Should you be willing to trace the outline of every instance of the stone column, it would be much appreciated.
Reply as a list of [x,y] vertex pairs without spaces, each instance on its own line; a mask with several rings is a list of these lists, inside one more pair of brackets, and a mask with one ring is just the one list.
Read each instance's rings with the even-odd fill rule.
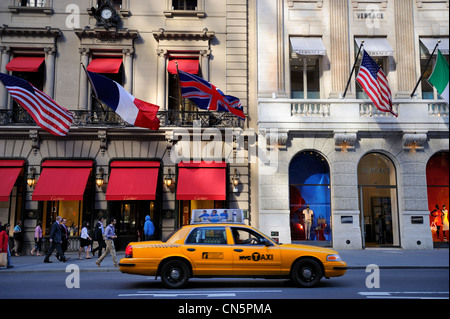
[[134,49],[123,49],[124,59],[124,66],[125,70],[124,75],[124,86],[125,90],[131,94],[132,94],[132,89],[133,89],[132,85],[133,79],[133,61]]
[[[350,74],[350,60],[349,31],[348,0],[334,0],[329,2],[330,8],[330,36],[331,48],[329,57],[331,60],[331,70],[332,90],[329,97],[335,98],[339,97],[339,93],[343,93]],[[350,91],[351,86],[347,94],[354,91]]]
[[44,50],[46,55],[45,56],[46,74],[45,91],[50,97],[54,98],[54,94],[55,74],[55,55],[56,51],[54,47],[45,47]]
[[166,76],[167,72],[166,67],[166,62],[167,50],[159,49],[157,50],[158,58],[158,72],[157,77],[158,75],[157,82],[157,105],[160,106],[160,110],[165,110],[167,109],[166,102]]
[[207,81],[209,81],[210,76],[209,73],[209,62],[211,51],[209,50],[202,50],[201,52],[200,50],[201,60],[201,65],[203,78]]
[[81,55],[81,64],[80,69],[79,92],[79,98],[78,109],[81,110],[87,110],[88,108],[88,79],[85,71],[83,67],[87,68],[89,61],[89,50],[85,48],[80,48],[79,51]]
[[[1,60],[1,65],[0,72],[3,73],[7,73],[6,66],[9,63],[10,59],[10,47],[6,47],[2,46],[4,47],[0,47],[1,55],[2,53]],[[4,85],[0,85],[0,109],[7,109],[8,107],[8,93]]]
[[394,0],[395,18],[395,27],[396,41],[395,54],[397,81],[398,83],[397,94],[396,98],[408,98],[414,88],[416,80],[416,73],[415,69],[416,65],[415,60],[414,35],[414,19],[413,0]]

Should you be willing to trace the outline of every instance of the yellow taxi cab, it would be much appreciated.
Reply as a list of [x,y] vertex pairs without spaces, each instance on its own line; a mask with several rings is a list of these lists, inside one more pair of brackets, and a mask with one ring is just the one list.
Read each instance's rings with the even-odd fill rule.
[[[209,210],[213,213],[193,211],[193,218],[192,223],[177,230],[162,241],[133,242],[126,247],[125,258],[120,259],[119,268],[122,273],[150,276],[160,276],[165,288],[184,288],[192,277],[235,277],[290,278],[298,287],[312,287],[317,286],[323,276],[327,278],[344,276],[348,265],[343,261],[335,250],[307,245],[279,244],[269,237],[252,227],[239,222],[243,217],[242,211],[233,210],[233,217],[222,220],[210,216],[218,216],[217,211],[227,210]],[[206,214],[211,217],[205,219]]]

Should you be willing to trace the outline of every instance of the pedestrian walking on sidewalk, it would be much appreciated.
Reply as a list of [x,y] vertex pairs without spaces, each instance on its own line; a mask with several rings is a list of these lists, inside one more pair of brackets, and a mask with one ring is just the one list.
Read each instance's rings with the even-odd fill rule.
[[81,254],[83,247],[85,248],[86,252],[86,259],[92,259],[92,258],[89,254],[90,249],[92,240],[88,233],[89,222],[85,221],[84,220],[82,227],[80,238],[80,247],[78,251],[79,258],[78,259],[82,260]]
[[34,255],[35,252],[36,254],[36,256],[42,256],[38,253],[41,251],[41,246],[43,235],[42,229],[41,225],[42,225],[41,221],[38,221],[35,230],[34,240],[35,242],[35,247],[31,250],[30,255]]
[[44,260],[44,263],[52,263],[49,259],[55,249],[57,250],[58,258],[59,260],[64,262],[68,261],[71,257],[67,258],[63,253],[61,247],[62,241],[62,237],[60,225],[62,220],[61,216],[57,216],[56,219],[55,223],[53,224],[51,228],[50,239],[49,239],[51,244],[50,248],[47,253]]
[[94,232],[93,239],[98,242],[98,246],[94,249],[92,251],[93,256],[95,257],[95,253],[98,249],[98,257],[102,256],[102,252],[103,248],[106,248],[106,244],[104,238],[103,239],[104,234],[103,221],[103,217],[99,217],[97,223],[94,228]]
[[7,255],[7,262],[6,267],[8,268],[12,268],[13,266],[11,263],[11,254],[9,248],[9,236],[8,234],[10,230],[10,224],[6,224],[2,227],[0,227],[0,253],[6,253]]
[[151,218],[148,214],[145,218],[144,229],[145,242],[153,239],[155,230],[154,224],[152,223]]
[[21,225],[21,221],[19,220],[14,228],[13,232],[14,242],[14,246],[12,250],[17,258],[18,255],[19,257],[19,253],[21,250],[23,238],[23,235]]
[[114,265],[114,267],[118,267],[118,265],[115,248],[114,241],[117,237],[115,233],[115,229],[116,219],[112,219],[109,224],[106,228],[105,232],[105,236],[106,250],[96,262],[96,263],[99,268],[101,263],[108,254],[109,253],[111,253]]

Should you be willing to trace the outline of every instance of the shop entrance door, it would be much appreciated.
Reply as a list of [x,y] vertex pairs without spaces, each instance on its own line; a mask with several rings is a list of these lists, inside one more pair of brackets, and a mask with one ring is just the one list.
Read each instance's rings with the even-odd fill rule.
[[159,234],[158,231],[159,227],[155,212],[154,201],[124,201],[119,203],[120,211],[116,218],[117,223],[116,228],[116,232],[118,236],[116,243],[119,249],[125,249],[127,245],[131,242],[144,240],[143,230],[146,216],[149,215],[155,227],[155,238],[159,238]]
[[387,156],[377,153],[370,153],[363,157],[358,166],[358,180],[360,217],[363,248],[378,246],[400,246],[399,224],[396,179],[395,168],[392,162]]
[[363,247],[384,246],[399,246],[398,229],[398,220],[397,213],[393,214],[392,202],[396,203],[395,197],[396,187],[382,186],[375,187],[371,186],[360,186],[361,225]]

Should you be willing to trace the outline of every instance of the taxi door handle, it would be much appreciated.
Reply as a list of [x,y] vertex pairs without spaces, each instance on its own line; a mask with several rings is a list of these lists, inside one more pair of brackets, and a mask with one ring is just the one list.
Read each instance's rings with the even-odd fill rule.
[[192,248],[188,248],[187,250],[191,252],[193,252],[197,249]]
[[243,252],[243,249],[234,249],[235,252]]

